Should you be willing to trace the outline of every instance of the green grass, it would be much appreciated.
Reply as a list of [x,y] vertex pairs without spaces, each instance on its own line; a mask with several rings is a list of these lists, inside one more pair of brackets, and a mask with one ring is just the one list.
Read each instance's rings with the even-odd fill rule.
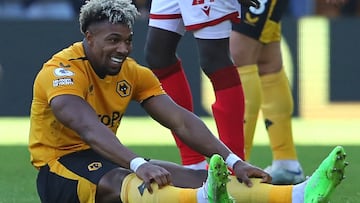
[[[1,175],[0,183],[0,203],[26,203],[39,202],[36,190],[35,182],[36,176],[36,170],[29,164],[29,155],[26,146],[3,146],[0,146]],[[360,177],[357,175],[360,168],[360,157],[358,156],[359,146],[345,146],[350,164],[345,172],[347,177],[334,193],[332,198],[332,202],[352,203],[358,202],[360,198],[360,192],[357,186],[360,181]],[[316,169],[317,166],[330,151],[333,146],[299,146],[297,149],[299,154],[299,158],[307,175],[310,175],[312,171]],[[178,152],[176,146],[142,145],[129,146],[134,151],[147,157],[172,161],[179,163]],[[261,167],[266,167],[271,159],[271,152],[267,146],[255,146],[253,153],[253,163]]]
[[[348,155],[348,160],[351,164],[347,167],[346,174],[346,178],[333,195],[332,202],[351,203],[359,202],[360,196],[360,191],[357,186],[360,181],[360,177],[357,175],[360,170],[360,158],[359,154],[360,140],[358,137],[358,120],[317,120],[307,121],[295,119],[293,124],[294,130],[294,138],[301,163],[305,171],[306,175],[310,175],[327,155],[335,145],[343,145]],[[0,118],[0,161],[1,165],[0,170],[0,203],[35,203],[39,201],[36,191],[36,170],[29,164],[29,154],[26,146],[29,127],[28,118]],[[119,131],[118,136],[126,145],[139,154],[150,158],[167,160],[179,163],[178,149],[174,145],[173,139],[168,130],[146,117],[139,118],[125,118]],[[252,154],[252,163],[263,168],[267,166],[271,161],[271,152],[268,146],[266,135],[262,129],[257,129],[255,144]],[[216,128],[212,120],[208,118],[203,119],[214,133]]]

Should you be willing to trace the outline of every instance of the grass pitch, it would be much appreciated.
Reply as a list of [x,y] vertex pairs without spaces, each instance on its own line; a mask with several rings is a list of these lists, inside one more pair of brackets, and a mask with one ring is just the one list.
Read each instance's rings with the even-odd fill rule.
[[[357,186],[360,181],[360,177],[357,175],[360,168],[360,158],[359,154],[360,140],[357,136],[358,134],[358,121],[312,121],[294,120],[294,138],[297,148],[299,159],[305,171],[306,175],[310,175],[320,163],[325,158],[335,145],[343,145],[347,153],[347,160],[351,163],[346,169],[346,178],[343,182],[335,191],[331,200],[332,202],[351,203],[359,202],[360,196],[360,191]],[[0,144],[0,161],[1,165],[0,186],[0,203],[35,203],[39,201],[36,191],[36,170],[29,164],[29,153],[26,146],[28,130],[28,118],[0,118],[0,131],[1,135]],[[180,163],[178,151],[174,144],[173,139],[169,132],[158,124],[146,117],[139,118],[125,118],[119,131],[118,136],[124,143],[140,155],[151,158],[167,160]],[[268,146],[268,142],[264,132],[260,128],[256,133],[255,145],[252,154],[252,163],[263,168],[270,164],[271,160],[271,151]],[[214,122],[209,118],[203,118],[213,132],[216,132]]]

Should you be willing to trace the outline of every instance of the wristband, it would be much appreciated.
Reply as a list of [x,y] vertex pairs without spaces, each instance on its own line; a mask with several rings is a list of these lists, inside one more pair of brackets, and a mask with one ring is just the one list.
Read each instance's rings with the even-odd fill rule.
[[147,161],[140,157],[137,157],[133,159],[130,161],[130,169],[135,172],[136,172],[137,169],[143,164],[147,163]]
[[227,157],[225,161],[228,167],[232,169],[233,169],[233,167],[237,161],[242,161],[242,159],[236,155],[232,153],[230,153]]

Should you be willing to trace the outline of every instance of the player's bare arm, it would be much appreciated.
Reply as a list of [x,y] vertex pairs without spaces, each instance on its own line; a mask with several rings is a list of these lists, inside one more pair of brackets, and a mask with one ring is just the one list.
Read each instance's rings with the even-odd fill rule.
[[[145,109],[153,118],[166,127],[176,132],[176,133],[182,141],[188,145],[193,149],[206,156],[209,157],[214,153],[220,154],[225,159],[232,153],[226,146],[217,139],[200,119],[192,113],[177,105],[166,95],[151,97],[151,98],[143,102],[143,106]],[[240,181],[245,183],[248,186],[253,186],[249,178],[262,178],[262,182],[271,183],[271,177],[261,169],[243,161],[240,160],[233,164],[233,170]]]
[[[113,132],[99,121],[96,113],[88,103],[78,96],[72,95],[60,95],[52,99],[51,104],[52,111],[58,120],[66,126],[77,132],[86,143],[93,149],[103,156],[125,168],[130,168],[130,161],[139,156],[134,153],[123,145],[122,145]],[[135,172],[140,178],[144,180],[145,184],[151,193],[150,183],[154,180],[161,187],[171,183],[169,172],[163,168],[149,163],[144,163]]]
[[219,153],[222,157],[226,157],[230,153],[229,149],[219,142],[219,141],[210,131],[200,119],[192,113],[186,110],[173,102],[173,100],[167,95],[161,95],[159,96],[152,97],[143,102],[143,106],[152,118],[159,122],[159,123],[175,132],[181,140],[192,148],[204,155],[208,157],[215,153]]

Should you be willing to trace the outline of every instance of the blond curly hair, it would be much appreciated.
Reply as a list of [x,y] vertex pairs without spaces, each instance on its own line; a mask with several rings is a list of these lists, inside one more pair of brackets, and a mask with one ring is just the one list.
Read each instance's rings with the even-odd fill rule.
[[79,16],[80,30],[84,35],[88,28],[92,23],[95,23],[107,20],[113,24],[124,24],[128,26],[128,27],[132,29],[134,23],[136,18],[139,14],[137,9],[131,0],[89,0],[81,7]]

